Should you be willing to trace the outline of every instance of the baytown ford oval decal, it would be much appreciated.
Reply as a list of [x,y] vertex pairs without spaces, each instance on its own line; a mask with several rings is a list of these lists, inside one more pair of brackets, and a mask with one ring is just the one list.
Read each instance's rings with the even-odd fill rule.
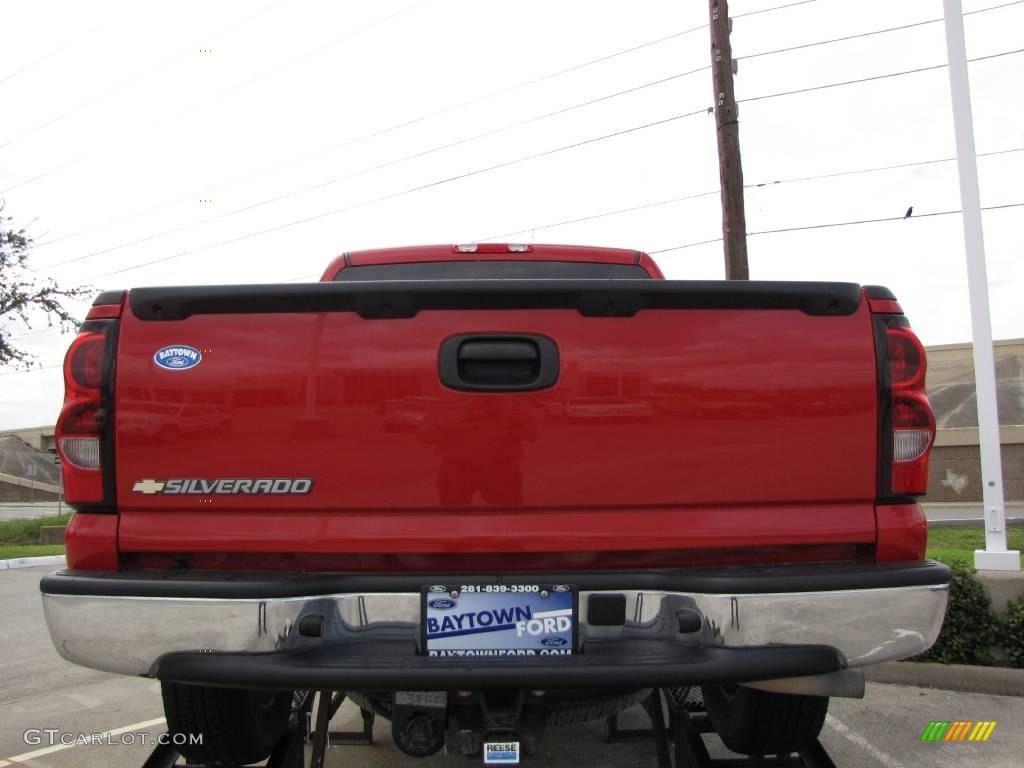
[[199,350],[187,345],[172,345],[159,349],[154,356],[154,362],[162,368],[170,370],[182,370],[194,367],[202,361],[202,355]]

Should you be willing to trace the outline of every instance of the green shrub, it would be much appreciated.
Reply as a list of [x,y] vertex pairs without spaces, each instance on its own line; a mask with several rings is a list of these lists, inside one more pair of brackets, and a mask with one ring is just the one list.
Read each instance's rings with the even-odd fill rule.
[[[929,651],[914,658],[921,661],[934,661],[949,664],[993,665],[992,646],[1000,640],[1000,622],[992,611],[991,602],[970,566],[961,561],[949,562],[952,573],[948,605],[945,620],[937,642]],[[1018,613],[1024,620],[1024,608]]]
[[1008,660],[1012,666],[1024,667],[1024,597],[1009,602],[1007,614],[1002,620],[1002,636],[1001,641],[1007,652]]
[[61,516],[53,516],[44,518],[28,519],[18,519],[6,521],[0,521],[0,544],[7,545],[15,545],[38,544],[40,535],[39,530],[41,526],[52,526],[67,525],[69,521],[69,515],[66,513]]

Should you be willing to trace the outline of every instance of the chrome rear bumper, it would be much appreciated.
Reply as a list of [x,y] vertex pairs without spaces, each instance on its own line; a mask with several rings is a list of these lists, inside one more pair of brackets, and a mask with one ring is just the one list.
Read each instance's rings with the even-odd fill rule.
[[[204,579],[101,574],[59,572],[42,580],[43,606],[51,637],[60,655],[77,664],[112,672],[163,677],[160,662],[169,656],[189,652],[223,654],[301,651],[326,663],[330,648],[370,647],[366,642],[398,649],[415,657],[419,634],[421,593],[409,590],[410,576],[398,580],[380,577],[380,589],[371,589],[374,578],[323,575],[307,580],[263,574],[230,579],[218,585],[214,573]],[[948,590],[948,569],[933,563],[915,563],[887,569],[885,579],[867,570],[838,580],[831,571],[776,568],[729,571],[660,574],[667,589],[654,588],[658,579],[621,574],[623,588],[609,588],[610,573],[598,577],[560,575],[560,581],[579,583],[579,636],[585,658],[588,646],[627,649],[632,642],[666,648],[747,649],[769,646],[827,646],[840,652],[840,665],[853,668],[911,656],[927,649],[936,639],[944,617]],[[588,615],[589,595],[614,593],[626,595],[626,620],[624,626],[591,626]],[[321,637],[303,636],[299,629],[303,616],[325,616]],[[700,629],[684,633],[680,630],[679,611],[700,616]],[[766,587],[802,584],[808,588],[798,591],[761,591]],[[492,659],[462,659],[460,665],[487,665]],[[481,581],[462,574],[445,583]],[[548,583],[531,576],[520,576],[513,581]],[[310,594],[292,594],[305,586],[321,588]],[[319,591],[335,584],[355,591]],[[438,583],[438,577],[423,576],[420,584]],[[792,668],[764,678],[793,675]]]

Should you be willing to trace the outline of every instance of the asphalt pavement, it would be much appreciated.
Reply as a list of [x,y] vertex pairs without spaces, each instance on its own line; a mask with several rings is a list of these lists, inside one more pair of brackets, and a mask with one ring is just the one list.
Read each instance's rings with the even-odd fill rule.
[[[0,768],[15,765],[37,768],[131,768],[142,765],[163,725],[159,686],[154,680],[120,677],[75,666],[61,659],[51,645],[43,618],[37,583],[50,567],[0,571],[0,610],[4,631],[0,633]],[[1007,697],[869,683],[865,700],[834,699],[821,739],[838,767],[895,768],[982,766],[989,768],[1019,767],[1024,746],[1024,697]],[[528,758],[525,765],[623,768],[655,765],[653,748],[649,743],[605,744],[603,722],[595,722],[583,727],[550,730],[539,754]],[[376,767],[423,765],[423,761],[402,755],[393,745],[387,720],[377,719],[374,746],[340,746],[329,749],[328,766],[354,765]],[[930,743],[919,738],[931,720],[993,720],[998,722],[988,742]],[[57,729],[76,741],[79,734],[108,734],[94,744],[65,747],[58,743],[51,747],[44,729]],[[333,729],[358,730],[360,723],[358,710],[346,701],[335,719]],[[438,755],[427,760],[431,765],[461,768],[474,763],[459,755]],[[622,727],[641,727],[646,724],[642,711],[636,708],[623,715]],[[715,736],[705,737],[713,756],[729,756]]]

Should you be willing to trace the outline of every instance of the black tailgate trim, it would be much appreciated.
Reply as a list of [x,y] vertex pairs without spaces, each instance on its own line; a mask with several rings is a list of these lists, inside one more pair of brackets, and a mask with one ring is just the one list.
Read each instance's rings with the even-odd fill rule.
[[656,590],[708,594],[759,594],[912,587],[946,584],[950,581],[950,568],[933,560],[896,563],[835,563],[622,572],[579,572],[495,574],[386,573],[307,573],[143,570],[114,572],[60,571],[44,576],[39,587],[43,593],[54,595],[82,595],[120,597],[266,599],[367,592],[418,592],[425,584],[470,583],[570,583],[582,590]]
[[811,315],[851,315],[859,308],[861,287],[850,283],[753,281],[705,281],[595,280],[478,280],[347,282],[265,285],[153,287],[132,289],[128,300],[135,316],[146,321],[178,321],[194,315],[279,313],[354,312],[367,319],[399,319],[412,317],[422,310],[509,309],[576,309],[586,317],[631,316],[644,309],[797,309]]

